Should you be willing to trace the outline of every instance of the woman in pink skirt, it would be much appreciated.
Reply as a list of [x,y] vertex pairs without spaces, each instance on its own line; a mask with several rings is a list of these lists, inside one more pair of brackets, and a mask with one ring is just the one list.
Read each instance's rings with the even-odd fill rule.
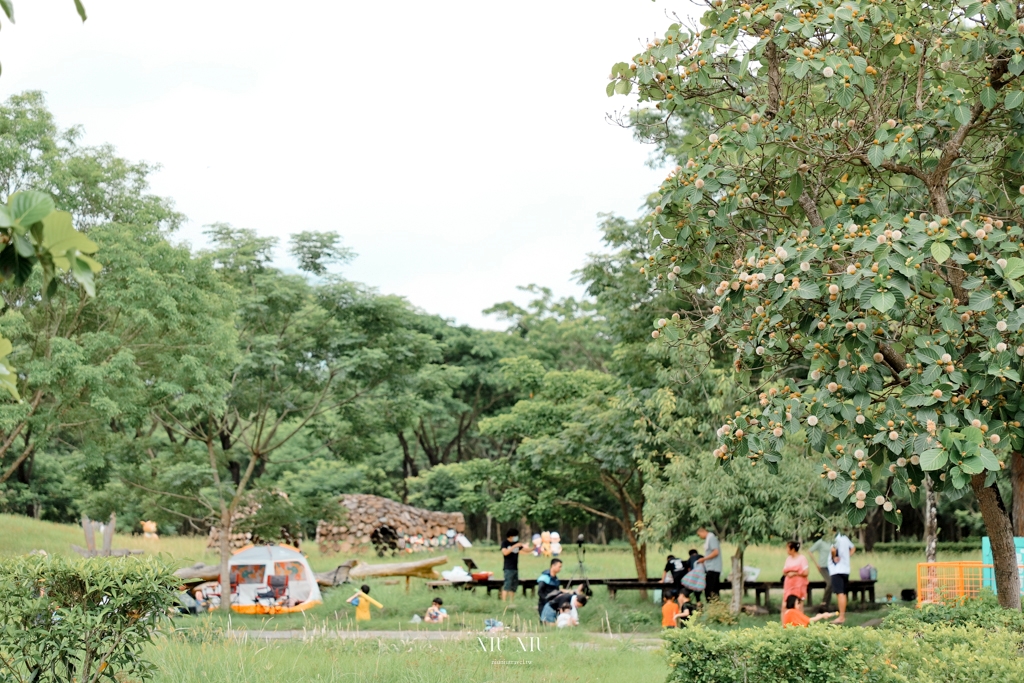
[[806,601],[809,578],[809,567],[807,558],[799,553],[800,543],[796,541],[789,541],[787,545],[788,556],[783,568],[784,581],[783,586],[783,604],[785,604],[789,595],[795,595],[802,601]]

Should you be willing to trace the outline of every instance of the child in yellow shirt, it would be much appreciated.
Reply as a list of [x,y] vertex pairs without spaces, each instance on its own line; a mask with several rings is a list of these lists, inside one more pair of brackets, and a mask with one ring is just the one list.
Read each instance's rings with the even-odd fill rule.
[[370,608],[371,604],[382,610],[384,605],[369,597],[370,587],[364,583],[360,588],[347,602],[356,606],[356,621],[368,621],[372,618]]

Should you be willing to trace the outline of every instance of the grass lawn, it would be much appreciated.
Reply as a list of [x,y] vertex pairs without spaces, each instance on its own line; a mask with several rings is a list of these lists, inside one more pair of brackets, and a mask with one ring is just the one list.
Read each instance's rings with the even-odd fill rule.
[[220,681],[239,683],[275,681],[314,681],[356,683],[436,683],[523,682],[664,681],[669,670],[659,643],[648,641],[600,641],[583,635],[553,632],[540,636],[539,649],[525,651],[514,638],[503,639],[501,652],[490,651],[490,640],[485,638],[486,652],[476,639],[401,642],[396,640],[345,641],[325,639],[271,643],[216,640],[190,642],[177,637],[157,639],[146,655],[156,666],[155,683],[182,683]]
[[[481,630],[485,619],[494,618],[521,632],[538,631],[535,597],[518,595],[513,605],[501,602],[496,592],[488,598],[485,590],[468,591],[453,589],[434,591],[427,588],[423,580],[413,579],[411,590],[406,593],[403,579],[377,579],[368,581],[372,596],[386,606],[383,610],[373,609],[373,621],[355,626],[353,608],[344,603],[355,589],[348,585],[324,591],[324,605],[301,613],[267,617],[220,613],[197,619],[183,619],[179,625],[187,629],[211,619],[214,626],[253,630],[309,629],[346,630]],[[651,594],[647,601],[641,601],[637,592],[622,592],[612,601],[603,587],[595,587],[594,599],[580,611],[582,630],[598,632],[655,634],[660,628],[660,611]],[[76,526],[47,523],[20,516],[0,515],[0,555],[24,554],[34,549],[45,549],[48,553],[71,554],[70,544],[85,545],[81,530]],[[852,562],[855,573],[863,564],[871,564],[878,569],[877,599],[882,600],[888,591],[898,596],[900,589],[916,586],[916,556],[871,553],[856,553]],[[164,555],[175,564],[186,565],[201,561],[216,563],[216,555],[206,549],[204,537],[165,537],[153,542],[138,536],[115,536],[115,547],[134,548]],[[628,577],[636,575],[628,547],[594,547],[586,555],[586,572],[592,577]],[[747,549],[745,565],[761,568],[761,580],[778,580],[786,555],[782,547],[767,546]],[[448,552],[448,569],[460,563],[463,556],[471,557],[482,568],[501,576],[501,553],[493,546],[477,546],[465,552]],[[441,596],[453,619],[441,627],[409,623],[414,614],[422,614],[435,596]],[[321,555],[313,543],[303,548],[316,572],[330,569],[349,557]],[[527,554],[520,559],[520,573],[523,578],[535,578],[550,562]],[[567,546],[561,578],[570,578],[576,567],[575,546]],[[659,575],[666,553],[649,553],[649,575]],[[767,617],[741,617],[739,626],[753,626],[779,617],[774,615]],[[851,614],[851,625],[882,615],[880,611]],[[682,556],[689,547],[700,547],[695,539],[676,545],[674,553]],[[371,563],[395,561],[368,553],[357,557]],[[980,559],[970,555],[940,556],[940,560]],[[724,543],[724,553],[728,557],[734,549]],[[776,608],[781,594],[773,595]]]

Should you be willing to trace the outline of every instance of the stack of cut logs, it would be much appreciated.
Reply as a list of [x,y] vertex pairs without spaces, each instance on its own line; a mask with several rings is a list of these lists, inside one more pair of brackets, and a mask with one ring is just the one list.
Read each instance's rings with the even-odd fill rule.
[[[258,502],[251,500],[247,503],[241,504],[234,513],[232,519],[232,528],[237,530],[245,525],[241,524],[255,515],[262,507]],[[250,544],[259,545],[266,541],[249,531],[236,531],[230,535],[230,546],[232,550],[237,550]],[[282,542],[296,546],[299,544],[299,539],[294,537],[291,530],[282,526],[279,537]],[[219,549],[219,530],[215,525],[209,532],[208,548]],[[278,492],[276,494],[287,498],[285,494]]]
[[[240,523],[255,514],[261,507],[258,503],[252,502],[253,503],[240,505],[235,511],[232,517],[232,527],[237,528]],[[230,535],[230,546],[232,550],[236,550],[254,542],[252,532],[235,532]],[[215,526],[210,529],[207,548],[219,548],[219,529]]]
[[381,534],[374,538],[374,532],[388,526],[393,532],[394,549],[409,552],[434,549],[456,545],[453,536],[465,532],[465,521],[462,513],[434,512],[399,503],[382,497],[363,494],[346,494],[341,497],[341,503],[347,511],[346,521],[339,523],[320,522],[317,527],[316,540],[322,552],[348,552],[360,545],[376,544]]

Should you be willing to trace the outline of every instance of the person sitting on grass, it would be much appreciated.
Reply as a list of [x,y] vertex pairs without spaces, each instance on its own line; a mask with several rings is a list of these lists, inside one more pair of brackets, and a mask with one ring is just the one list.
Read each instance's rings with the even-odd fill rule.
[[431,606],[427,610],[424,617],[424,621],[427,623],[438,624],[449,618],[447,610],[442,607],[443,603],[442,598],[438,597],[433,599]]
[[363,584],[360,588],[353,596],[346,601],[356,607],[356,621],[368,621],[372,618],[370,608],[371,604],[381,610],[384,606],[369,596],[370,589],[369,585]]
[[578,625],[578,618],[574,618],[571,606],[566,603],[562,603],[558,616],[555,624],[557,628],[564,628]]
[[832,617],[836,613],[822,613],[810,618],[805,615],[803,611],[803,601],[799,596],[790,594],[786,599],[786,609],[783,614],[782,621],[783,626],[794,626],[807,627],[809,623]]

